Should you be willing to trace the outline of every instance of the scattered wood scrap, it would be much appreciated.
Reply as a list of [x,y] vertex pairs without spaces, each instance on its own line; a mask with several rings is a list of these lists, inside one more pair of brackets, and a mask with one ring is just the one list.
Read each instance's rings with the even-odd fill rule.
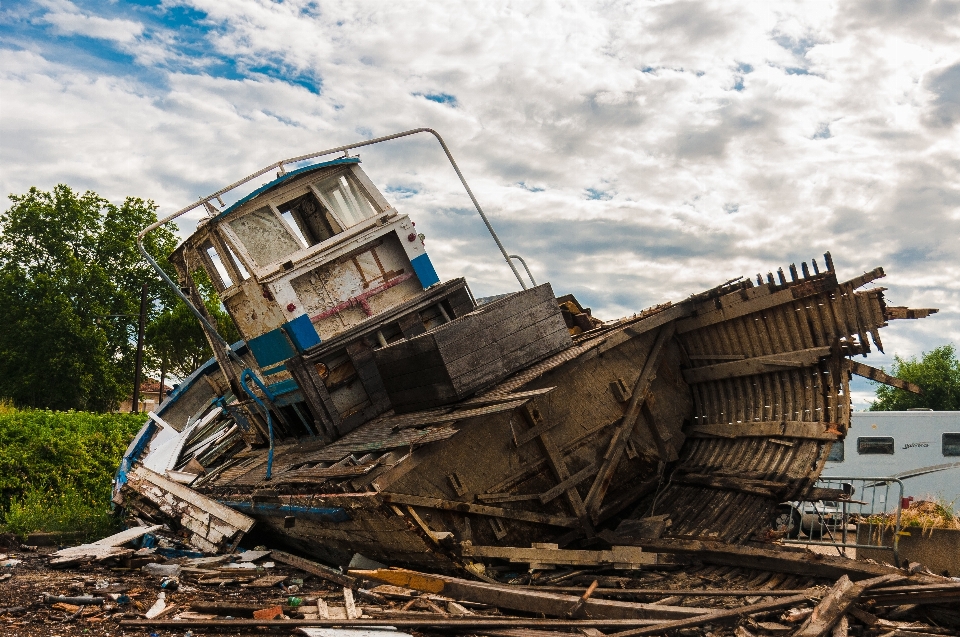
[[191,545],[205,552],[216,553],[233,550],[243,536],[255,524],[253,519],[183,485],[168,479],[142,466],[137,466],[128,476],[127,482],[123,485],[119,497],[127,508],[141,511],[148,517],[157,516],[177,524],[188,533],[188,540]]
[[147,534],[159,530],[163,525],[154,526],[134,527],[95,542],[59,550],[52,555],[51,565],[60,566],[65,566],[92,561],[103,561],[110,558],[120,558],[134,554],[134,549],[123,546]]

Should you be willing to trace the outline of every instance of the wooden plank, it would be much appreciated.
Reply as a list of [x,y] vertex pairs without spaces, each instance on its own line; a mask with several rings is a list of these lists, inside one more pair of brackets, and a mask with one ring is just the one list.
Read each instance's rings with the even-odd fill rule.
[[356,578],[344,574],[337,570],[304,558],[282,551],[272,550],[271,555],[272,559],[285,564],[348,588],[354,588],[358,584]]
[[694,425],[685,430],[686,435],[693,437],[742,438],[747,437],[782,437],[831,441],[836,440],[840,435],[837,423],[821,422],[781,421],[779,422],[757,422],[737,424]]
[[657,563],[657,554],[644,551],[638,547],[613,546],[608,550],[568,550],[564,549],[538,547],[526,548],[487,546],[475,546],[464,543],[461,548],[462,555],[467,556],[502,559],[521,563],[599,567],[635,568],[639,565]]
[[395,431],[453,422],[481,416],[486,416],[515,409],[525,404],[531,398],[521,397],[507,401],[466,409],[458,409],[454,411],[445,410],[445,414],[434,411],[426,413],[414,413],[388,418],[383,421]]
[[553,391],[555,387],[544,388],[512,393],[491,393],[466,400],[456,405],[459,409],[464,407],[476,408],[497,405],[508,402],[525,398],[530,399],[544,395]]
[[852,373],[866,378],[916,394],[923,394],[921,388],[917,385],[888,374],[882,370],[850,359],[845,359],[843,363],[845,368]]
[[927,317],[940,311],[934,308],[910,308],[903,306],[886,306],[884,313],[884,319],[889,320],[918,319]]
[[[470,581],[447,576],[428,574],[402,569],[380,569],[367,571],[349,571],[352,575],[429,593],[440,594],[454,599],[489,604],[497,607],[558,617],[564,617],[580,598],[576,596],[525,589],[513,586]],[[645,604],[590,598],[583,607],[584,612],[594,618],[625,619],[669,619],[702,615],[706,609],[686,607],[656,606]]]
[[805,622],[793,637],[822,637],[841,619],[846,611],[867,589],[907,578],[897,573],[882,576],[861,581],[855,584],[851,581],[847,575],[843,575],[823,598]]
[[404,337],[408,339],[424,334],[427,330],[424,326],[422,319],[418,311],[414,311],[401,317],[398,321],[399,326]]
[[692,618],[673,621],[655,626],[632,629],[610,634],[608,637],[638,637],[644,635],[655,635],[666,631],[701,626],[707,624],[720,624],[730,622],[755,613],[764,612],[785,608],[806,602],[809,597],[805,594],[724,610],[711,612]]
[[610,486],[617,466],[621,458],[629,437],[636,423],[659,367],[664,346],[673,336],[675,331],[675,324],[671,323],[661,329],[644,363],[643,367],[634,387],[622,421],[614,434],[602,464],[585,499],[585,506],[596,524],[602,502]]
[[496,517],[569,528],[579,527],[578,519],[513,509],[509,509],[472,504],[464,502],[447,500],[394,493],[379,493],[384,502],[402,504],[421,507]]
[[785,352],[755,357],[742,360],[683,370],[684,379],[687,383],[692,384],[737,377],[761,374],[773,371],[816,365],[820,359],[830,355],[830,346],[824,346],[789,352]]
[[810,281],[798,285],[793,285],[786,289],[766,295],[761,296],[726,307],[709,311],[696,316],[678,321],[677,326],[677,333],[681,334],[771,308],[823,292],[837,288],[837,282],[833,277]]
[[[553,440],[548,432],[544,431],[539,436],[539,442],[547,463],[557,480],[561,483],[569,478],[570,474],[563,459],[562,453]],[[593,530],[590,524],[586,508],[576,488],[570,488],[565,491],[566,498],[578,520],[580,527],[588,536],[592,536]],[[543,420],[539,410],[533,408],[529,405],[524,405],[521,412],[533,429],[543,425]]]
[[591,464],[547,491],[539,495],[539,500],[541,504],[546,504],[567,491],[574,488],[579,484],[588,478],[594,475],[597,470],[596,462]]
[[142,466],[137,466],[132,475],[148,482],[179,499],[192,505],[218,518],[232,527],[244,532],[249,531],[255,523],[254,519],[243,514],[197,492],[185,486],[169,480]]
[[652,552],[696,555],[697,559],[706,563],[819,577],[838,578],[845,574],[856,580],[902,572],[889,566],[858,561],[842,557],[804,552],[766,549],[695,540],[665,539],[651,539],[627,537],[611,532],[602,532],[599,536],[612,544],[640,546]]

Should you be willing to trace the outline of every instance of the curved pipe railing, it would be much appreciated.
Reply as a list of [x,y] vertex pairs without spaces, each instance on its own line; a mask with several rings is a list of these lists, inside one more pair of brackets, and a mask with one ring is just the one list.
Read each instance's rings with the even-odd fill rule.
[[521,256],[517,255],[509,255],[509,258],[518,260],[522,265],[533,286],[536,287],[536,283],[534,278],[526,262]]
[[375,144],[421,133],[430,133],[436,138],[505,260],[523,289],[527,287],[493,227],[466,181],[454,158],[439,133],[430,128],[417,128],[406,131],[373,139],[340,146],[279,161],[243,178],[192,204],[154,223],[140,231],[136,240],[138,249],[151,266],[156,270],[164,281],[187,306],[194,315],[224,346],[233,357],[237,358],[230,346],[159,265],[149,254],[143,246],[143,240],[146,235],[161,226],[198,207],[207,205],[212,200],[221,201],[220,196],[256,178],[276,169],[285,172],[283,166],[327,155]]
[[258,404],[265,414],[268,429],[269,441],[269,446],[265,479],[270,481],[272,474],[272,468],[274,452],[274,437],[271,414],[269,410],[255,393],[249,387],[246,381],[251,378],[268,399],[272,401],[273,397],[265,386],[255,374],[248,368],[241,373],[240,383],[247,394]]

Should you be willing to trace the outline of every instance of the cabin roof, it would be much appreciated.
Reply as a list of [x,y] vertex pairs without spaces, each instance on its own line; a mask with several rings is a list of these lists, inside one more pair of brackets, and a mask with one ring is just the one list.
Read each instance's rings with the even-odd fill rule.
[[321,169],[333,166],[342,165],[356,164],[360,163],[360,159],[356,157],[343,157],[335,160],[310,165],[289,172],[260,187],[236,202],[218,214],[216,220],[222,219],[232,213],[244,204],[258,196],[274,188],[296,176],[298,176]]

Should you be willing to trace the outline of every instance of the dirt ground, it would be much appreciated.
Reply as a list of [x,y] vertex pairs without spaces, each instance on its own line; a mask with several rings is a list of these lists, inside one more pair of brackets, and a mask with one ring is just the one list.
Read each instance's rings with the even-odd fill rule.
[[[304,580],[292,591],[276,586],[265,588],[244,587],[238,584],[215,586],[203,585],[183,579],[176,591],[161,589],[161,577],[147,575],[139,570],[120,567],[110,568],[96,564],[76,568],[52,569],[47,564],[47,555],[56,549],[40,547],[36,552],[0,550],[9,559],[23,560],[14,567],[0,569],[0,574],[8,573],[13,576],[0,583],[0,634],[30,637],[124,635],[151,637],[183,636],[191,634],[185,629],[173,630],[119,627],[119,620],[137,618],[155,603],[160,592],[164,592],[167,607],[177,607],[163,616],[168,618],[198,602],[214,602],[255,605],[264,608],[280,605],[287,606],[290,596],[308,600],[319,597],[342,600],[342,593],[318,578],[278,563],[269,572],[273,575],[289,575],[288,581]],[[130,601],[122,604],[109,599],[101,606],[86,606],[80,615],[55,607],[44,601],[45,594],[73,597],[87,595],[102,597],[125,595]],[[211,632],[207,629],[193,629],[192,634],[252,634],[232,631]],[[276,634],[290,634],[286,630]]]

